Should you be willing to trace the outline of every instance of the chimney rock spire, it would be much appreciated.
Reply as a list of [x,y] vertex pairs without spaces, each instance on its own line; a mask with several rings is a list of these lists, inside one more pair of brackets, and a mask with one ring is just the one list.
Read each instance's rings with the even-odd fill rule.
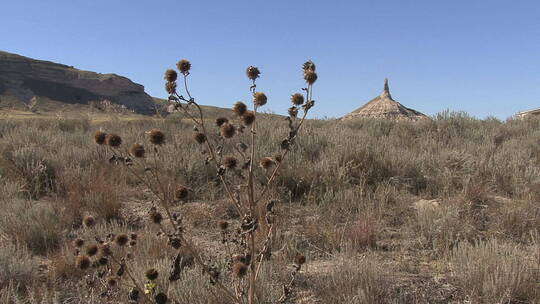
[[388,82],[388,78],[385,78],[384,87],[383,91],[381,95],[381,97],[388,97],[388,98],[392,99],[391,95],[390,94]]

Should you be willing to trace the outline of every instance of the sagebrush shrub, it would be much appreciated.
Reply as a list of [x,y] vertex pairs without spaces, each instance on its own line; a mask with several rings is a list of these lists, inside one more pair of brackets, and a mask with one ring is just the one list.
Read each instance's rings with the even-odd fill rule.
[[0,290],[7,287],[10,284],[15,284],[18,288],[22,288],[27,285],[31,285],[38,268],[38,262],[31,254],[27,248],[23,246],[19,246],[11,244],[3,244],[0,248]]
[[320,277],[310,279],[310,283],[314,285],[314,289],[319,297],[324,303],[331,304],[390,303],[390,291],[388,287],[390,283],[390,277],[387,271],[379,267],[376,261],[372,255],[368,254],[361,258],[341,260],[334,264],[325,266],[321,265],[321,269],[316,270],[320,273]]
[[16,149],[3,151],[3,158],[9,163],[9,167],[13,175],[17,176],[24,184],[23,187],[30,198],[38,198],[53,189],[55,181],[55,170],[52,164],[44,156],[44,151],[36,146],[29,146]]
[[519,302],[536,303],[540,298],[540,291],[537,286],[540,275],[538,265],[534,265],[528,256],[527,251],[518,246],[491,239],[486,241],[480,241],[473,244],[463,242],[449,254],[449,263],[453,279],[471,298],[480,303],[515,303]]
[[3,214],[0,218],[0,234],[8,235],[19,244],[26,247],[34,254],[44,255],[51,250],[58,248],[62,240],[62,232],[68,226],[58,220],[58,210],[47,204],[36,203],[32,201],[27,201],[20,199],[13,199],[8,201],[0,201],[0,208],[2,208]]

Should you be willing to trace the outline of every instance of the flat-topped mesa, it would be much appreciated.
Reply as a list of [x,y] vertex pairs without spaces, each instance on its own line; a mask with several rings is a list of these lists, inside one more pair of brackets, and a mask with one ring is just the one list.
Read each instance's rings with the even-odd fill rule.
[[18,55],[0,51],[0,100],[4,98],[13,98],[23,103],[28,103],[32,98],[41,97],[67,104],[86,104],[96,101],[108,100],[116,104],[122,105],[129,109],[142,114],[152,114],[154,106],[151,96],[145,93],[142,85],[133,82],[129,79],[115,74],[104,74],[87,71],[79,70],[71,66],[46,61],[38,60]]
[[407,120],[416,121],[427,118],[425,115],[415,110],[407,108],[398,102],[392,99],[387,78],[386,77],[382,93],[358,109],[348,114],[341,118],[343,120],[347,120],[365,118],[380,118],[394,120]]

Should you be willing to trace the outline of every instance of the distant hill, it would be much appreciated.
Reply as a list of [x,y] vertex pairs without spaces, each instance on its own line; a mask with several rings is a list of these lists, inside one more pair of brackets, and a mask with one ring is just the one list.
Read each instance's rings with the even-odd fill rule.
[[[35,103],[35,107],[41,113],[53,113],[62,112],[79,113],[89,109],[106,112],[119,112],[127,114],[134,112],[139,114],[152,115],[159,113],[167,115],[166,110],[170,105],[167,100],[152,97],[145,92],[143,86],[133,82],[128,78],[114,74],[104,74],[76,69],[74,67],[47,61],[38,60],[6,52],[0,51],[0,110],[30,110]],[[203,105],[205,118],[212,119],[221,116],[229,117],[233,114],[231,109]],[[278,117],[273,114],[261,114],[265,117]],[[192,107],[191,112],[196,110]]]
[[86,105],[103,103],[117,105],[130,111],[142,114],[154,114],[155,104],[151,96],[146,94],[142,85],[134,83],[130,79],[114,74],[104,74],[80,70],[71,66],[29,58],[15,54],[0,51],[0,108],[28,106],[33,103],[45,103],[49,110],[54,110],[54,106]]
[[[201,105],[205,119],[214,119],[218,117],[223,117],[230,118],[234,117],[232,109],[233,103],[231,103],[231,108],[225,108],[208,105]],[[286,117],[278,114],[268,113],[263,111],[257,113],[258,117],[270,118],[277,119],[284,119]],[[171,108],[170,103],[165,99],[153,97],[154,101],[157,105],[162,105],[161,109],[162,108]],[[198,113],[195,106],[190,106],[190,112],[198,118]],[[177,111],[178,115],[184,117],[182,111]]]

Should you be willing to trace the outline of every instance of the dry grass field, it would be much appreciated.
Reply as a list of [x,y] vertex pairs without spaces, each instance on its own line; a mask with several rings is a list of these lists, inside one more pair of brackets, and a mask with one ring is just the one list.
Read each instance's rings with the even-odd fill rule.
[[[290,279],[292,265],[299,253],[306,257],[306,263],[297,274],[287,303],[540,303],[540,120],[479,120],[462,113],[443,112],[430,120],[417,123],[364,120],[345,122],[326,120],[307,121],[267,196],[276,201],[277,227],[271,240],[272,256],[261,271],[261,288],[256,295],[261,303],[274,303]],[[94,143],[94,132],[100,129],[122,135],[124,151],[134,141],[148,145],[146,131],[157,128],[165,134],[166,141],[157,160],[163,179],[171,184],[180,183],[188,187],[190,198],[169,207],[179,216],[206,260],[219,260],[230,248],[217,224],[225,219],[231,227],[240,226],[242,220],[224,199],[226,195],[214,169],[204,163],[206,157],[193,139],[193,124],[174,116],[161,119],[98,119],[80,118],[20,119],[5,114],[0,123],[0,303],[129,303],[129,284],[115,286],[107,277],[118,269],[111,267],[103,277],[92,275],[76,267],[74,239],[79,238],[89,241],[111,234],[137,233],[136,242],[121,249],[129,258],[130,275],[142,285],[147,268],[153,267],[161,274],[155,282],[157,288],[179,303],[228,303],[195,264],[183,263],[179,281],[166,280],[175,252],[160,235],[160,227],[149,220],[148,213],[157,202],[146,186],[129,173],[130,168],[110,160],[110,151]],[[258,120],[259,158],[279,152],[279,143],[288,131],[286,120],[266,117]],[[81,221],[88,216],[95,218],[96,226],[85,227]],[[224,275],[230,271],[227,262],[215,265]],[[234,287],[235,282],[225,276],[224,281]],[[209,126],[215,117],[208,116]]]

